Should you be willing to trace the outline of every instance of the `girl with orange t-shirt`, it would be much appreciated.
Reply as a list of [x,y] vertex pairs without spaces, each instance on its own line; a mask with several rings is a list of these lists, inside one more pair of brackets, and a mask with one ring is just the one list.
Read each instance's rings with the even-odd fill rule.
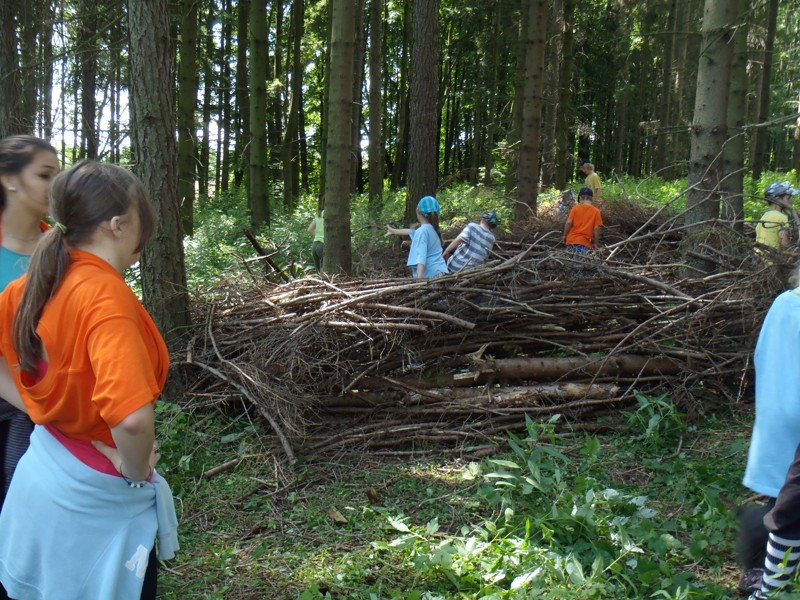
[[166,346],[156,326],[122,276],[122,272],[136,262],[155,225],[154,212],[140,181],[123,168],[85,161],[58,175],[52,183],[50,210],[56,225],[45,234],[32,256],[27,276],[11,283],[0,297],[0,393],[5,393],[14,382],[20,395],[8,399],[26,411],[35,425],[29,448],[19,463],[0,516],[0,580],[11,597],[43,599],[119,598],[132,599],[155,596],[155,561],[151,555],[158,534],[158,558],[170,559],[177,549],[177,524],[171,490],[154,468],[158,458],[154,440],[154,402],[161,392],[170,362]]
[[[0,292],[12,281],[24,274],[35,247],[47,227],[41,220],[48,213],[48,193],[53,177],[61,170],[55,149],[47,141],[28,135],[17,135],[0,140]],[[27,448],[33,425],[27,415],[0,399],[0,508],[19,459]]]

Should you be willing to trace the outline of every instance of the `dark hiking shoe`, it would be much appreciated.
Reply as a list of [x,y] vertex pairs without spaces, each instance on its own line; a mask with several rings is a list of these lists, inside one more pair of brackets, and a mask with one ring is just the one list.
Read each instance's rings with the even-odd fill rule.
[[743,572],[738,585],[738,589],[739,595],[745,597],[750,596],[749,600],[755,598],[759,598],[759,596],[755,596],[755,593],[760,593],[761,583],[763,570],[759,568],[752,569],[748,569]]

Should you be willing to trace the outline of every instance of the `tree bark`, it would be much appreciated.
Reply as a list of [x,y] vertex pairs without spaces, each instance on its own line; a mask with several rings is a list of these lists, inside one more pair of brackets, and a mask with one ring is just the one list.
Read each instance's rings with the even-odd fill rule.
[[[757,100],[756,121],[759,125],[768,121],[769,113],[770,90],[778,7],[778,0],[766,0],[766,33],[764,44],[763,64],[759,76],[757,91]],[[765,166],[765,157],[767,153],[769,130],[764,127],[755,127],[751,141],[750,167],[754,181],[759,179]]]
[[17,34],[15,26],[15,15],[17,14],[18,0],[2,0],[0,4],[0,79],[3,83],[3,99],[0,103],[0,139],[11,135],[25,132],[21,120],[21,82],[19,64],[17,54]]
[[252,224],[257,227],[270,222],[269,190],[268,185],[268,158],[266,112],[267,96],[266,90],[267,68],[267,37],[268,33],[266,9],[263,2],[252,0],[250,7],[250,30],[249,45],[251,50],[249,62],[250,68],[250,127],[249,166],[249,200]]
[[128,10],[131,93],[131,141],[136,173],[142,181],[155,207],[157,222],[153,236],[142,252],[142,283],[144,304],[164,335],[171,350],[175,351],[190,322],[181,229],[176,169],[177,157],[175,134],[175,108],[172,90],[174,83],[170,62],[169,13],[167,0],[128,0]]
[[413,33],[410,102],[410,124],[408,180],[405,216],[404,220],[407,225],[416,221],[416,205],[423,196],[436,194],[438,171],[438,142],[439,138],[438,101],[439,27],[439,12],[440,0],[414,0],[412,20]]
[[397,121],[397,133],[391,181],[391,189],[396,190],[406,181],[408,158],[408,143],[409,119],[408,108],[410,100],[408,87],[409,73],[409,55],[413,36],[411,0],[404,0],[403,25],[403,37],[399,70]]
[[712,225],[708,222],[718,218],[723,170],[722,152],[727,130],[727,109],[733,47],[731,38],[736,20],[738,0],[705,0],[703,24],[703,39],[698,70],[697,88],[691,138],[689,181],[685,219],[686,225],[697,225],[690,229],[685,242],[686,263],[705,272],[711,272],[714,268],[714,263],[697,258],[697,254],[702,254],[701,243],[705,243]]
[[291,96],[283,146],[283,182],[284,186],[283,195],[284,206],[291,210],[295,205],[300,193],[299,184],[300,155],[299,126],[302,95],[303,74],[304,70],[301,61],[302,40],[304,32],[304,20],[305,4],[304,0],[293,0],[291,18],[292,59],[291,78]]
[[183,233],[190,236],[193,232],[193,215],[195,192],[195,117],[198,81],[197,72],[197,49],[198,3],[194,0],[181,0],[181,20],[179,49],[178,100],[177,116],[178,122],[178,181]]
[[574,54],[574,28],[573,23],[576,0],[563,0],[563,19],[561,59],[559,63],[558,94],[556,129],[555,176],[555,186],[562,191],[566,186],[568,175],[568,166],[573,162],[567,158],[572,155],[568,147],[570,127],[573,120],[572,116],[570,99],[572,95],[572,76],[575,59]]
[[369,125],[368,181],[369,204],[371,214],[376,214],[382,202],[383,190],[383,152],[382,118],[383,114],[382,103],[382,70],[383,48],[383,0],[370,0],[369,17]]
[[324,267],[326,274],[351,273],[352,267],[350,216],[350,196],[352,139],[353,67],[356,38],[354,31],[357,0],[331,0],[332,17],[328,120],[325,195],[325,230]]
[[733,222],[734,229],[740,233],[744,231],[744,162],[745,142],[743,126],[746,118],[747,69],[748,55],[747,38],[749,29],[746,14],[750,0],[738,0],[738,21],[734,34],[734,51],[732,59],[730,83],[727,112],[727,136],[723,152],[724,176],[722,181],[723,201],[723,217]]
[[236,122],[234,160],[234,185],[239,186],[244,185],[248,162],[247,141],[249,137],[250,129],[249,120],[250,114],[248,79],[248,21],[250,10],[250,0],[239,0],[237,7],[237,40],[236,63],[236,87],[235,100],[236,104],[235,121]]
[[530,211],[536,212],[538,191],[542,105],[542,90],[547,22],[547,2],[543,0],[530,0],[527,13],[528,25],[528,36],[524,42],[526,48],[525,59],[524,100],[518,171],[519,180],[517,188],[515,211],[518,222],[528,217]]

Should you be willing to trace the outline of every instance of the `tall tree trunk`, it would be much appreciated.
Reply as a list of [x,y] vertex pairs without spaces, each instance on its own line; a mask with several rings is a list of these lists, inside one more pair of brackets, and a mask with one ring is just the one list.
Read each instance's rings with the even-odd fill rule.
[[96,37],[98,28],[97,17],[98,6],[95,0],[80,0],[78,8],[77,28],[78,32],[76,44],[80,52],[80,80],[81,100],[80,104],[81,118],[80,158],[96,159],[98,148],[96,93],[97,69],[99,53]]
[[363,191],[363,168],[361,146],[361,127],[363,119],[363,104],[364,60],[366,39],[363,30],[363,21],[365,0],[356,0],[356,20],[355,24],[356,44],[354,52],[353,97],[353,114],[351,135],[353,151],[351,155],[352,164],[351,169],[351,193],[359,193]]
[[408,180],[405,217],[405,223],[410,224],[416,221],[416,205],[421,197],[436,194],[438,170],[438,74],[439,52],[439,12],[440,0],[414,0],[412,22],[413,36],[410,96],[410,128]]
[[383,0],[370,0],[369,15],[369,125],[368,181],[369,204],[371,214],[375,214],[380,205],[383,192],[383,171],[382,108],[382,78],[383,34],[382,30],[383,18]]
[[559,63],[559,78],[556,126],[555,179],[555,186],[562,191],[566,186],[568,175],[568,165],[572,165],[570,149],[568,145],[570,140],[570,127],[573,121],[570,101],[573,67],[575,61],[574,52],[574,30],[573,25],[576,0],[564,0],[563,4],[562,33],[562,44],[561,59]]
[[[54,57],[52,38],[55,15],[55,10],[52,3],[48,2],[43,7],[40,28],[40,46],[39,50],[40,62],[40,74],[38,87],[40,92],[40,103],[41,108],[39,112],[40,124],[39,129],[43,138],[48,140],[52,137],[53,125],[52,96],[53,87]],[[117,55],[112,61],[119,63],[120,59]],[[118,26],[113,29],[118,33],[122,28]],[[116,38],[112,35],[112,40]]]
[[178,123],[178,181],[183,233],[191,236],[193,232],[193,213],[195,193],[195,134],[196,130],[195,117],[198,81],[197,72],[197,37],[198,15],[196,0],[181,0],[181,22],[180,27],[177,119]]
[[190,322],[182,240],[176,167],[177,159],[175,133],[175,108],[172,90],[174,83],[170,57],[169,14],[167,0],[128,0],[128,10],[130,66],[131,141],[136,173],[142,181],[155,207],[157,218],[156,228],[150,242],[145,247],[142,254],[142,284],[144,304],[164,335],[171,350],[175,351]]
[[17,52],[17,36],[15,21],[19,0],[1,0],[0,5],[0,79],[3,83],[3,98],[0,104],[0,139],[15,134],[25,132],[21,118],[21,108],[22,104],[21,91],[21,80]]
[[391,182],[391,189],[398,189],[407,178],[409,123],[409,114],[408,109],[410,98],[408,82],[410,78],[409,69],[410,62],[409,57],[413,37],[412,12],[412,0],[404,0],[403,25],[403,38],[400,62],[400,74],[398,88],[398,113],[397,122],[398,126]]
[[528,0],[521,0],[518,37],[516,47],[516,57],[514,71],[514,97],[511,116],[511,122],[507,138],[507,144],[509,148],[507,173],[505,183],[505,191],[507,195],[515,195],[518,181],[519,157],[524,101],[526,43],[524,42],[528,36]]
[[284,204],[289,210],[293,209],[299,196],[299,175],[300,163],[299,125],[302,94],[303,72],[303,66],[301,62],[301,45],[304,32],[304,18],[305,4],[304,0],[293,0],[291,19],[292,60],[291,77],[291,92],[290,107],[286,127],[283,148],[283,179],[284,185],[283,196]]
[[732,37],[736,20],[738,0],[705,0],[702,49],[700,53],[694,114],[692,126],[689,183],[685,219],[686,225],[695,225],[689,231],[685,240],[685,260],[688,265],[705,272],[713,270],[713,263],[702,258],[703,250],[701,246],[706,242],[713,220],[719,217],[721,185],[723,170],[722,152],[727,130],[727,108],[733,50]]
[[670,113],[672,96],[671,91],[673,49],[672,48],[675,36],[676,20],[678,13],[678,0],[670,0],[667,9],[664,42],[664,49],[661,67],[661,83],[657,111],[654,117],[658,122],[658,130],[653,136],[653,170],[660,173],[665,169],[667,157],[667,152],[672,124],[670,118]]
[[[267,125],[270,174],[270,179],[280,179],[279,165],[281,164],[281,150],[283,138],[283,126],[284,108],[283,85],[277,85],[272,87],[268,96]],[[283,38],[284,16],[284,5],[282,1],[272,3],[272,13],[275,18],[274,46],[269,65],[272,69],[271,81],[283,83]],[[267,23],[272,23],[272,15]]]
[[548,38],[550,42],[547,47],[546,66],[544,74],[543,121],[541,140],[541,187],[552,186],[555,178],[555,155],[556,151],[558,102],[559,78],[559,66],[562,62],[563,0],[553,0],[553,6],[548,17]]
[[236,107],[235,117],[236,125],[234,183],[237,187],[243,185],[248,164],[247,149],[247,142],[250,133],[249,118],[250,107],[249,102],[248,75],[247,55],[248,51],[248,21],[250,10],[250,0],[239,0],[237,7],[237,41],[236,64],[236,91],[235,95]]
[[331,44],[333,27],[333,9],[331,1],[325,3],[327,30],[324,39],[327,39],[329,43],[325,46],[324,55],[323,82],[320,103],[320,119],[321,123],[320,132],[320,190],[325,190],[327,186],[327,155],[330,111],[329,107],[330,101]]
[[[123,49],[127,43],[125,29],[117,23],[112,29],[109,44],[110,63],[109,67],[109,84],[111,89],[110,98],[110,114],[108,138],[109,152],[109,157],[112,162],[119,162],[121,137],[121,90],[128,87],[122,80],[123,66]],[[119,5],[121,11],[123,6]]]
[[496,2],[494,15],[493,32],[488,47],[490,54],[488,61],[489,72],[487,78],[489,82],[487,110],[487,127],[485,143],[485,168],[483,182],[487,186],[492,184],[492,171],[494,167],[494,155],[498,116],[497,98],[500,74],[499,70],[502,34],[501,30],[502,2]]
[[215,3],[208,5],[205,21],[205,28],[202,45],[203,85],[202,124],[202,138],[198,152],[199,157],[198,164],[198,177],[200,195],[211,195],[210,184],[210,124],[212,117],[212,89],[215,85],[213,69],[213,59],[215,52],[215,46],[213,36],[213,28],[215,19],[214,12]]
[[233,12],[231,0],[224,0],[224,11],[227,17],[223,20],[222,37],[222,43],[220,57],[221,78],[220,103],[221,152],[218,161],[221,165],[219,172],[219,191],[223,193],[228,190],[230,182],[230,169],[231,165],[230,150],[231,131],[234,125],[233,120],[233,110],[231,104],[233,96],[232,90],[233,80],[231,72],[231,54],[233,30],[232,20],[230,16]]
[[531,210],[536,211],[538,192],[542,103],[542,91],[547,23],[547,0],[530,0],[527,14],[528,22],[528,36],[524,43],[526,47],[523,115],[519,159],[519,182],[517,188],[515,211],[518,223],[526,218]]
[[[766,34],[764,42],[764,58],[758,82],[756,121],[759,124],[765,123],[769,117],[770,87],[771,83],[778,5],[778,0],[766,0]],[[751,142],[750,169],[754,179],[758,179],[764,167],[768,144],[769,130],[765,127],[755,127],[753,131],[753,136]]]
[[270,214],[268,176],[268,157],[266,111],[267,95],[266,90],[267,68],[267,43],[268,27],[266,9],[264,3],[257,0],[252,0],[250,7],[250,36],[249,40],[250,52],[249,68],[250,72],[250,124],[249,167],[249,202],[252,223],[256,226],[270,223]]
[[358,0],[331,0],[332,15],[328,128],[327,171],[325,189],[325,230],[324,269],[327,274],[350,273],[352,268],[350,197],[350,177],[352,145],[353,95],[353,68],[356,43],[355,24]]
[[[41,0],[30,0],[21,4],[19,15],[21,78],[21,105],[20,116],[24,131],[34,132],[37,112],[37,101],[40,94],[36,84],[41,80],[37,75],[38,68],[37,61],[39,55],[37,47],[37,35],[40,31],[44,6]],[[51,32],[42,32],[49,37]]]
[[723,214],[726,219],[734,221],[735,231],[743,232],[744,205],[743,199],[744,189],[744,150],[745,144],[743,127],[746,117],[747,74],[748,48],[747,42],[748,30],[748,20],[746,16],[749,0],[738,0],[738,22],[734,34],[734,53],[732,58],[730,84],[727,112],[727,137],[723,151],[724,177],[722,181],[723,199]]

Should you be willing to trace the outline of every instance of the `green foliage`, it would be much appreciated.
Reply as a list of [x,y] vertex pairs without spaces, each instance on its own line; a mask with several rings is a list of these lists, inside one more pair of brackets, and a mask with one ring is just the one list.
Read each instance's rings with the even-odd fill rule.
[[634,395],[637,402],[637,409],[633,411],[624,411],[628,426],[632,431],[634,440],[640,441],[646,445],[659,445],[673,440],[686,429],[684,415],[679,413],[673,403],[669,401],[665,395],[657,397],[646,396],[635,390]]
[[[374,542],[376,549],[400,549],[416,567],[431,593],[464,595],[479,598],[645,598],[725,597],[720,589],[706,589],[680,563],[701,559],[710,541],[702,537],[682,539],[677,523],[659,515],[652,500],[635,490],[627,491],[608,486],[598,478],[600,446],[595,438],[588,438],[582,450],[584,461],[578,465],[556,446],[555,419],[540,425],[527,420],[527,437],[510,436],[511,456],[468,466],[463,477],[482,482],[476,494],[492,511],[493,516],[475,525],[461,527],[459,535],[441,535],[436,519],[416,528],[404,517],[388,517],[389,524],[401,535],[387,542]],[[730,528],[730,518],[715,494],[694,508],[707,518],[720,520],[720,527]],[[650,399],[641,409],[660,418],[650,425],[650,436],[664,424],[680,421],[666,410],[663,399]]]

